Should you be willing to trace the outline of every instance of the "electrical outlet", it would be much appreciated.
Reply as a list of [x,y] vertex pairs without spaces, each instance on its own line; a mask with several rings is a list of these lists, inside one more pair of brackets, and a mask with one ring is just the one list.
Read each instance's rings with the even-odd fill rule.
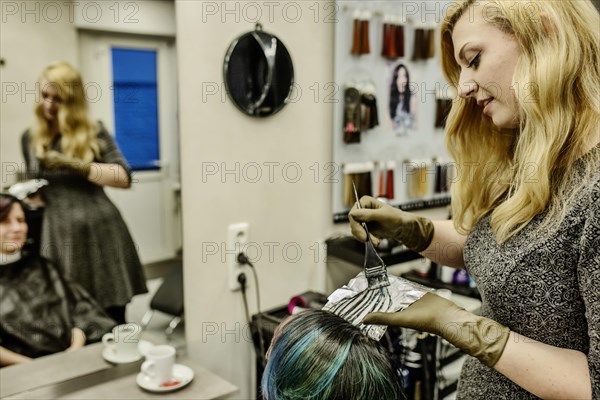
[[231,291],[240,290],[240,284],[238,281],[239,274],[243,272],[246,274],[246,287],[248,287],[251,279],[251,272],[248,266],[238,263],[237,259],[237,255],[245,249],[245,247],[249,240],[249,223],[236,223],[228,226],[228,238],[226,252],[228,262],[229,276],[229,287]]

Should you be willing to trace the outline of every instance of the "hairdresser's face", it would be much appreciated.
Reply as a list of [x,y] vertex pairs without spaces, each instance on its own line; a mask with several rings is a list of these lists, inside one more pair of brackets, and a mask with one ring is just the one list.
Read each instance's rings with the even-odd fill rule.
[[6,219],[0,222],[0,234],[1,252],[5,254],[13,254],[18,252],[24,244],[27,236],[28,228],[25,218],[24,212],[21,205],[14,203]]
[[458,21],[455,26],[452,36],[456,59],[461,68],[459,84],[459,95],[465,98],[472,97],[481,108],[481,112],[490,118],[494,124],[500,128],[514,128],[518,126],[518,111],[515,93],[516,85],[521,85],[522,81],[513,83],[513,77],[520,50],[517,42],[514,37],[504,32],[487,22],[484,15],[486,8],[479,5],[465,12]]
[[41,92],[42,108],[44,117],[49,121],[53,121],[57,118],[59,109],[62,103],[62,99],[59,94],[58,86],[50,83],[47,81],[41,81]]

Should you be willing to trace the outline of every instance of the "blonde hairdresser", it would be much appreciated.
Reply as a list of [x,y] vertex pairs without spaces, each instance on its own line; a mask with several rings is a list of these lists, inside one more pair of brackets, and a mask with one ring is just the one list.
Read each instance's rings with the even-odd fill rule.
[[434,221],[407,213],[369,198],[360,199],[364,209],[349,212],[353,234],[360,240],[367,239],[359,224],[366,221],[374,238],[392,237],[440,264],[466,269],[475,280],[482,296],[481,316],[475,315],[438,296],[428,295],[399,313],[370,314],[364,322],[404,326],[440,335],[470,355],[463,367],[457,392],[458,399],[524,399],[545,398],[578,399],[600,398],[600,17],[590,0],[534,1],[467,1],[453,3],[441,24],[442,66],[447,80],[458,89],[459,96],[454,102],[446,124],[447,147],[457,165],[457,176],[452,187],[452,221]]

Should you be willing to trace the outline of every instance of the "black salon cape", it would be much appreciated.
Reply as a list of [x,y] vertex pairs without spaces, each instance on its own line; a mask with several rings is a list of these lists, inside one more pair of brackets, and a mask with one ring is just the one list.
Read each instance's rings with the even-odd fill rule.
[[26,256],[15,262],[0,266],[0,346],[20,354],[34,358],[62,351],[70,347],[72,327],[78,327],[86,333],[87,343],[96,342],[116,324],[81,287],[64,279],[55,267],[39,256]]

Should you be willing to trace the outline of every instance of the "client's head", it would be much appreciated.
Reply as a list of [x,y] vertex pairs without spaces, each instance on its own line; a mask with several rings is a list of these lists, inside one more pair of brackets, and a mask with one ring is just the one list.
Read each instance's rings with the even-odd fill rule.
[[0,196],[0,253],[5,254],[11,254],[18,253],[25,243],[27,237],[28,227],[25,217],[25,213],[22,203],[14,196],[2,193]]
[[405,398],[387,352],[377,342],[367,337],[355,326],[338,316],[324,310],[307,310],[284,321],[277,329],[268,355],[268,361],[262,379],[262,389],[265,400],[294,400],[298,399],[321,400],[348,400],[352,399],[371,400],[395,400]]

